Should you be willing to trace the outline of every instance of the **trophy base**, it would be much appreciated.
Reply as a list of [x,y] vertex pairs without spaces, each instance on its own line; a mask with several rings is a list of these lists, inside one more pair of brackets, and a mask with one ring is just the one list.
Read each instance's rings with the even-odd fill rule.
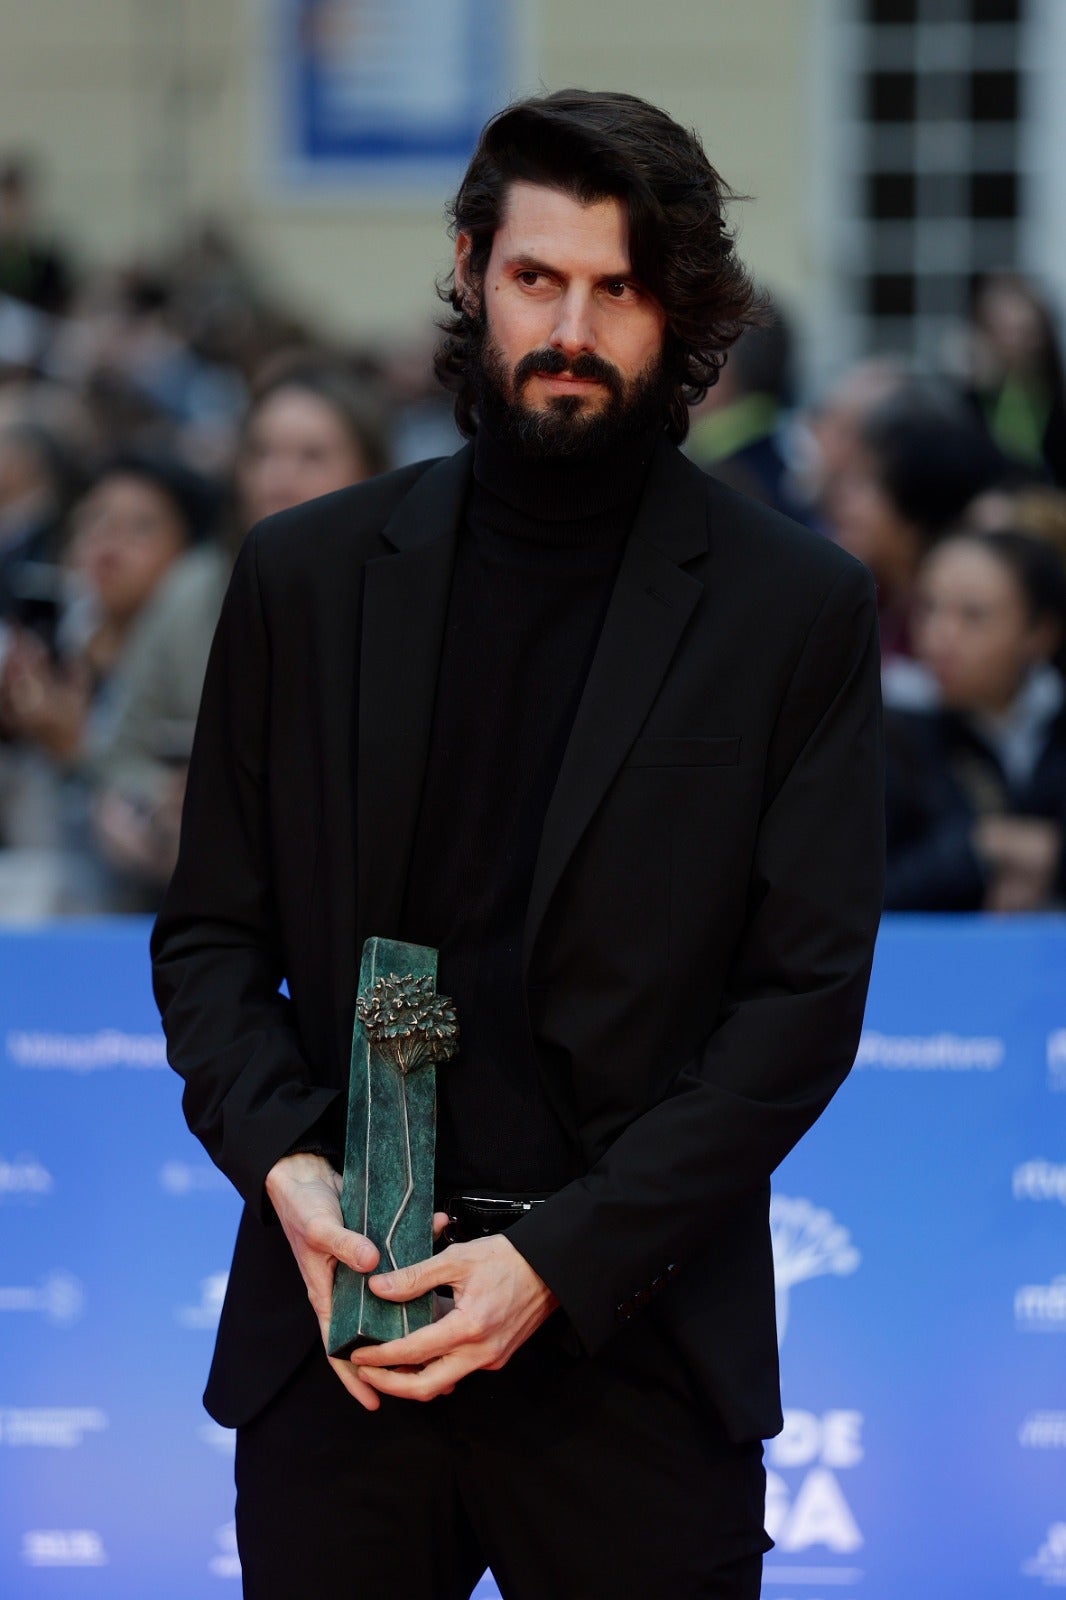
[[329,1335],[328,1353],[332,1357],[345,1358],[361,1345],[391,1341],[430,1323],[433,1318],[432,1295],[427,1293],[407,1302],[384,1301],[375,1296],[367,1281],[369,1275],[359,1274],[340,1262],[336,1270]]

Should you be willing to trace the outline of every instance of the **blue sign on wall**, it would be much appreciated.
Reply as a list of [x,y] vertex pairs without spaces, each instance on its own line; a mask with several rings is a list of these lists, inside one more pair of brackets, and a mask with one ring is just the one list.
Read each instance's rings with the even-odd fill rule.
[[[777,1176],[772,1213],[787,1428],[768,1448],[768,1525],[778,1545],[765,1562],[765,1600],[945,1600],[1020,1600],[1066,1583],[1066,920],[1011,921],[893,918],[883,927],[859,1062],[847,1086]],[[147,924],[116,921],[0,935],[0,1596],[114,1600],[194,1600],[240,1589],[232,1520],[232,1440],[199,1407],[236,1224],[238,1201],[182,1127],[179,1081],[167,1070],[147,976]],[[478,1600],[496,1594],[486,1577]]]
[[451,186],[462,171],[485,121],[521,91],[529,7],[512,0],[272,0],[267,47],[268,91],[265,118],[281,179],[297,186],[370,187],[381,197]]

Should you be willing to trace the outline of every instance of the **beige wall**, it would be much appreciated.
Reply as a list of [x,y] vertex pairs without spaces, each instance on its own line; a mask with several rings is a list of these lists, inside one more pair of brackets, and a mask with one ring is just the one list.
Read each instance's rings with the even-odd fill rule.
[[[19,148],[41,158],[48,217],[86,260],[106,262],[150,252],[173,234],[182,216],[207,210],[223,213],[247,238],[271,283],[334,331],[373,337],[417,333],[435,312],[430,280],[448,262],[439,204],[409,211],[284,196],[264,182],[259,137],[263,0],[0,0],[0,150]],[[701,131],[710,157],[734,186],[758,198],[742,209],[742,251],[761,276],[801,308],[812,297],[817,270],[806,195],[813,163],[812,31],[820,0],[541,0],[535,12],[537,41],[522,89],[563,86],[622,87],[647,96]]]

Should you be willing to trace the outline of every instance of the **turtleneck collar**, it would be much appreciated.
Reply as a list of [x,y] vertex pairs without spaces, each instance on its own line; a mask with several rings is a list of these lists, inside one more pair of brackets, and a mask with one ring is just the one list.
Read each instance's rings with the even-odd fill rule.
[[559,546],[589,546],[618,543],[628,530],[662,429],[658,427],[635,440],[587,460],[532,460],[498,439],[482,423],[475,438],[472,491],[470,509],[476,522],[486,522],[501,533],[532,543]]

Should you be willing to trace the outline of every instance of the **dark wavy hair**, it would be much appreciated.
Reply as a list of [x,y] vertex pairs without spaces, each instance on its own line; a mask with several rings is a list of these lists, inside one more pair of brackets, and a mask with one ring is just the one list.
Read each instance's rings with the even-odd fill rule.
[[[746,327],[767,321],[767,306],[737,255],[724,213],[727,202],[740,199],[709,163],[696,135],[647,102],[630,94],[569,89],[512,103],[486,125],[449,213],[451,235],[466,234],[472,240],[467,275],[475,287],[483,280],[495,232],[503,219],[509,185],[524,181],[555,188],[585,204],[608,198],[620,199],[628,211],[630,259],[636,278],[661,304],[668,320],[664,352],[668,373],[676,377],[668,405],[667,432],[678,443],[687,435],[690,409],[716,381],[727,352]],[[455,417],[460,431],[469,437],[476,431],[474,369],[480,347],[484,313],[480,302],[467,308],[450,273],[437,287],[455,315],[444,318],[434,364],[438,379],[455,394]]]

